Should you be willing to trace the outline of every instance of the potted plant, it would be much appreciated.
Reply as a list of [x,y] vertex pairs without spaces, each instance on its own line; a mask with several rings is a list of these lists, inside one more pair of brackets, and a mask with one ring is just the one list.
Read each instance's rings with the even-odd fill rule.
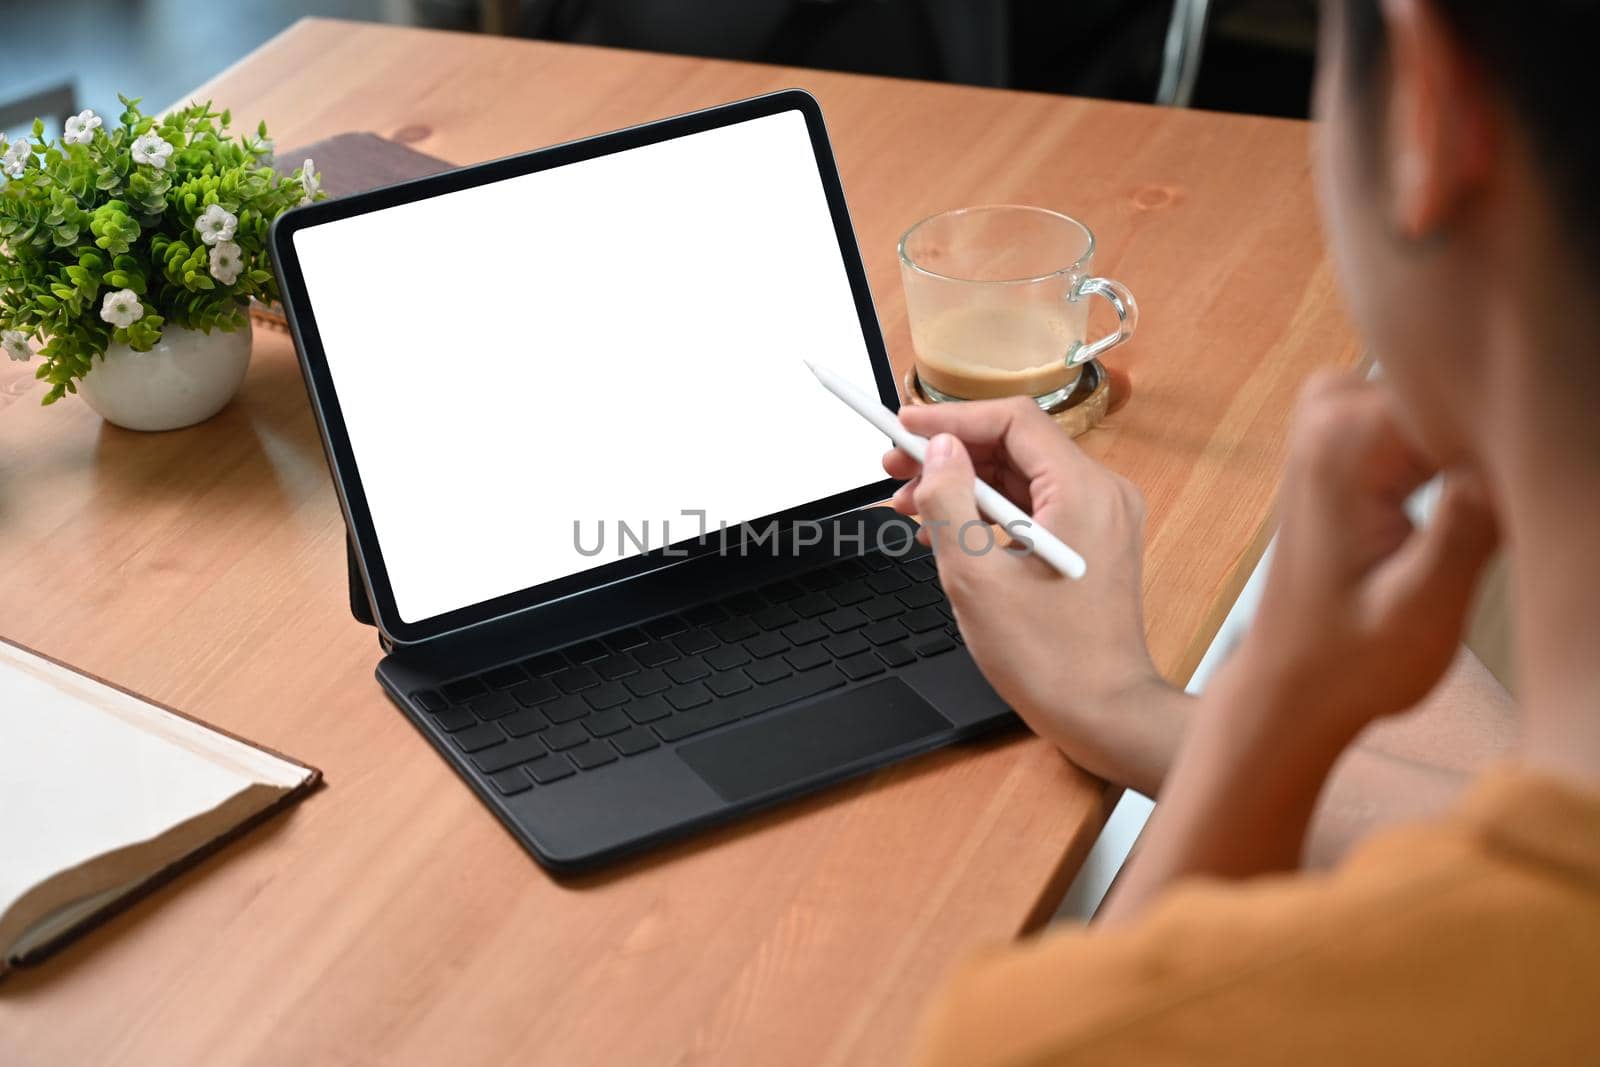
[[49,383],[44,405],[77,392],[107,421],[137,430],[169,430],[203,421],[224,407],[242,382],[250,353],[249,299],[271,302],[279,297],[267,250],[269,225],[283,210],[321,197],[311,159],[287,177],[272,169],[272,146],[263,123],[253,137],[232,137],[229,113],[196,103],[159,117],[141,114],[137,99],[120,98],[125,109],[112,127],[90,110],[67,119],[59,142],[46,142],[37,119],[31,137],[0,145],[0,345],[11,359],[40,361],[35,377]]

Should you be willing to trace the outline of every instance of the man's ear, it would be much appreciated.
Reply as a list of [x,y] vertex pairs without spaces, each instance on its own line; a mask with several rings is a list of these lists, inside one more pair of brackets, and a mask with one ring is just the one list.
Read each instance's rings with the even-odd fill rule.
[[1432,0],[1382,0],[1391,69],[1387,117],[1390,214],[1397,231],[1412,238],[1422,238],[1446,228],[1491,173],[1497,138],[1497,113],[1477,61],[1466,52]]

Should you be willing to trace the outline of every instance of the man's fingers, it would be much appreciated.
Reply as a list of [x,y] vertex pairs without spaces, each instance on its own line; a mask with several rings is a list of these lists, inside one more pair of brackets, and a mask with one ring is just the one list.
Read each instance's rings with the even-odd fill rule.
[[902,480],[909,480],[917,476],[920,471],[920,464],[908,454],[899,448],[893,448],[884,454],[882,461],[883,470],[891,477]]
[[1454,471],[1447,476],[1432,521],[1411,537],[1382,569],[1373,590],[1375,609],[1381,614],[1420,612],[1464,618],[1479,578],[1498,543],[1498,528],[1483,485],[1475,474]]
[[[974,495],[974,470],[963,444],[952,434],[938,434],[930,440],[926,459],[914,493],[914,501],[934,552],[942,583],[953,598],[966,586],[965,576],[977,559],[977,553],[968,550],[968,545],[992,548],[993,532],[979,516]],[[982,536],[973,533],[981,527]]]

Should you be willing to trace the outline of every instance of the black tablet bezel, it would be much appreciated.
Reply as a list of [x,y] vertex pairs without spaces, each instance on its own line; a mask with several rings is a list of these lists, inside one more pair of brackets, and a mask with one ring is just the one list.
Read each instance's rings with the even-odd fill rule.
[[[739,531],[688,539],[416,622],[401,620],[315,319],[292,239],[299,231],[338,220],[789,111],[799,111],[805,119],[881,401],[897,411],[899,399],[820,107],[814,97],[802,89],[790,89],[306,206],[284,213],[271,226],[271,247],[284,305],[341,503],[380,631],[395,644],[413,644],[505,617],[601,586],[638,577],[716,550]],[[899,483],[889,478],[752,520],[744,528],[827,518],[885,499]]]

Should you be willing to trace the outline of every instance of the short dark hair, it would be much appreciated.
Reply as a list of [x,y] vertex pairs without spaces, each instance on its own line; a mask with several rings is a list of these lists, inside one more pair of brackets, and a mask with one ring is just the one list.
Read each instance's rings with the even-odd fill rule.
[[[1592,274],[1600,280],[1600,0],[1431,0],[1465,47],[1480,62],[1516,114],[1526,123],[1534,149],[1540,153],[1551,192]],[[1343,0],[1348,71],[1358,92],[1371,93],[1379,63],[1387,47],[1379,0]]]

